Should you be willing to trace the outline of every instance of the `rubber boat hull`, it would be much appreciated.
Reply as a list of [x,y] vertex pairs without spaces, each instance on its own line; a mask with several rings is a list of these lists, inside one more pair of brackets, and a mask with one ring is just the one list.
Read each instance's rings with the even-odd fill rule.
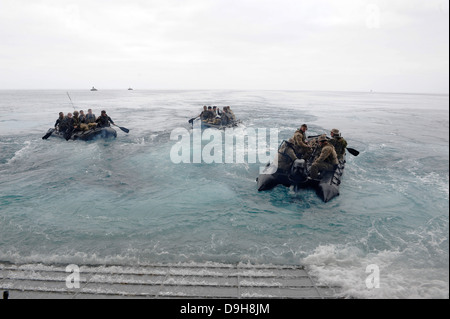
[[[327,171],[321,172],[320,179],[316,180],[312,179],[305,174],[296,174],[292,168],[289,172],[279,170],[274,163],[269,163],[258,177],[257,182],[258,191],[266,191],[271,190],[277,186],[280,185],[287,187],[293,186],[295,191],[299,191],[305,188],[311,188],[315,189],[317,194],[325,203],[340,195],[339,189],[344,171],[346,162],[345,157],[339,161],[337,169],[333,171]],[[310,164],[307,164],[306,171],[310,170]]]
[[202,130],[210,128],[222,130],[223,129],[230,128],[238,126],[239,123],[242,123],[239,121],[234,121],[234,122],[227,125],[215,124],[209,123],[199,119],[196,119],[192,124],[193,128],[196,124],[197,126],[199,121],[200,122]]
[[[104,128],[97,128],[86,131],[79,131],[71,135],[70,140],[79,140],[88,141],[98,139],[113,139],[117,137],[117,131],[110,127],[106,127]],[[64,133],[57,131],[51,128],[48,132],[54,131],[51,136],[60,138],[65,139]]]

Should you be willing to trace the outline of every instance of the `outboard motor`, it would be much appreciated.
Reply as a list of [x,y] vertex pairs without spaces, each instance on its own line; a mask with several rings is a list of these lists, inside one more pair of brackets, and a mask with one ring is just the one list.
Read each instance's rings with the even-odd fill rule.
[[289,178],[292,183],[292,184],[297,185],[302,184],[308,181],[308,175],[306,161],[303,159],[296,159],[292,165],[291,169],[291,173],[289,177]]

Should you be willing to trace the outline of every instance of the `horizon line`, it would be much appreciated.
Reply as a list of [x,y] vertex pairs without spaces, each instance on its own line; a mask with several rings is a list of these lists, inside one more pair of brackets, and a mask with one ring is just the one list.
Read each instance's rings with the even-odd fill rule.
[[[80,91],[93,92],[94,95],[96,92],[107,91],[262,91],[307,92],[322,92],[345,93],[358,93],[381,94],[405,94],[428,95],[449,95],[449,92],[406,92],[396,91],[356,90],[342,90],[310,89],[232,89],[234,88],[228,89],[174,89],[164,88],[166,89],[144,88],[139,88],[137,89],[131,87],[126,88],[114,88],[98,89],[97,87],[97,91],[90,91],[92,89],[69,88],[26,88],[14,89],[0,88],[0,91],[69,91]],[[132,90],[128,89],[132,88]]]

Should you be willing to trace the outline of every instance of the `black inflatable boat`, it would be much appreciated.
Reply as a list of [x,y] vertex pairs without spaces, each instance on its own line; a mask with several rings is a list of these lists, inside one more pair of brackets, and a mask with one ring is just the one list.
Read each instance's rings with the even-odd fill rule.
[[204,120],[198,119],[196,119],[191,122],[191,123],[193,127],[196,125],[200,124],[202,130],[205,129],[211,128],[220,130],[228,128],[237,127],[241,122],[240,120],[234,121],[231,122],[226,125],[219,124],[215,124],[208,122]]
[[324,171],[320,172],[319,179],[311,179],[309,176],[309,172],[312,164],[317,156],[319,156],[320,152],[314,152],[311,157],[307,161],[303,159],[297,159],[291,166],[289,171],[279,169],[275,163],[268,163],[263,171],[257,179],[258,191],[265,191],[270,190],[279,185],[289,187],[293,186],[295,191],[306,188],[311,188],[315,189],[318,196],[325,202],[327,202],[339,195],[339,186],[341,182],[346,162],[345,157],[339,161],[338,167],[333,171]]
[[47,133],[42,139],[46,139],[51,136],[57,137],[62,139],[71,140],[79,140],[88,141],[98,139],[113,139],[117,137],[117,131],[110,127],[106,127],[104,128],[96,128],[85,131],[78,131],[74,133],[69,136],[66,136],[65,133],[56,130],[52,128],[49,129]]

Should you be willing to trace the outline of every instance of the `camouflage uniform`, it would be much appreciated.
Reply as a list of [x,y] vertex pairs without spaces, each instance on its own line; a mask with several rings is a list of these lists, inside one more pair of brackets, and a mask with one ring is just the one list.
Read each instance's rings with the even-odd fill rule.
[[64,132],[68,130],[73,130],[74,125],[74,121],[73,117],[71,118],[70,118],[67,116],[65,116],[64,120],[62,122],[63,130]]
[[278,151],[277,161],[278,167],[281,170],[289,173],[293,162],[298,159],[297,154],[300,148],[296,146],[294,141],[292,138],[288,141],[283,142]]
[[[87,128],[90,129],[92,129],[96,127],[97,126],[96,119],[97,119],[94,113],[89,113],[85,115],[85,124],[87,124]],[[85,130],[85,127],[82,129]]]
[[[62,124],[63,131],[61,132],[64,132],[64,138],[67,140],[69,140],[74,130],[74,125],[75,123],[73,117],[66,116],[63,121]],[[61,131],[61,127],[60,125],[60,129]]]
[[339,160],[342,160],[345,154],[345,151],[347,147],[347,143],[345,139],[339,136],[335,136],[328,141],[331,145],[335,146],[334,147]]
[[79,113],[78,112],[74,112],[73,115],[74,124],[73,125],[77,127],[78,129],[81,122],[79,117]]
[[230,114],[229,116],[232,121],[235,121],[236,119],[236,118],[233,111],[232,110],[228,108],[228,113]]
[[85,124],[86,122],[86,116],[85,114],[81,114],[81,110],[80,112],[79,119],[80,120],[80,124]]
[[306,140],[306,133],[299,129],[294,133],[294,136],[287,141],[284,142],[280,147],[278,151],[278,158],[277,156],[278,164],[278,168],[285,171],[290,172],[293,162],[298,159],[308,159],[312,151]]
[[206,110],[208,111],[203,111],[200,116],[202,120],[207,121],[208,121],[214,118],[215,116],[213,111],[211,110]]
[[322,148],[321,153],[317,159],[313,163],[310,170],[310,177],[313,179],[318,179],[320,171],[331,171],[335,170],[336,166],[338,165],[338,161],[336,152],[334,148],[331,144],[325,144]]
[[221,124],[223,125],[227,125],[232,122],[230,121],[232,120],[229,113],[224,111],[224,112],[221,113]]
[[312,150],[310,146],[308,144],[306,140],[306,133],[304,132],[300,129],[298,129],[294,134],[293,139],[292,137],[293,143],[299,148],[297,153],[301,153],[304,160],[308,159],[311,154]]

